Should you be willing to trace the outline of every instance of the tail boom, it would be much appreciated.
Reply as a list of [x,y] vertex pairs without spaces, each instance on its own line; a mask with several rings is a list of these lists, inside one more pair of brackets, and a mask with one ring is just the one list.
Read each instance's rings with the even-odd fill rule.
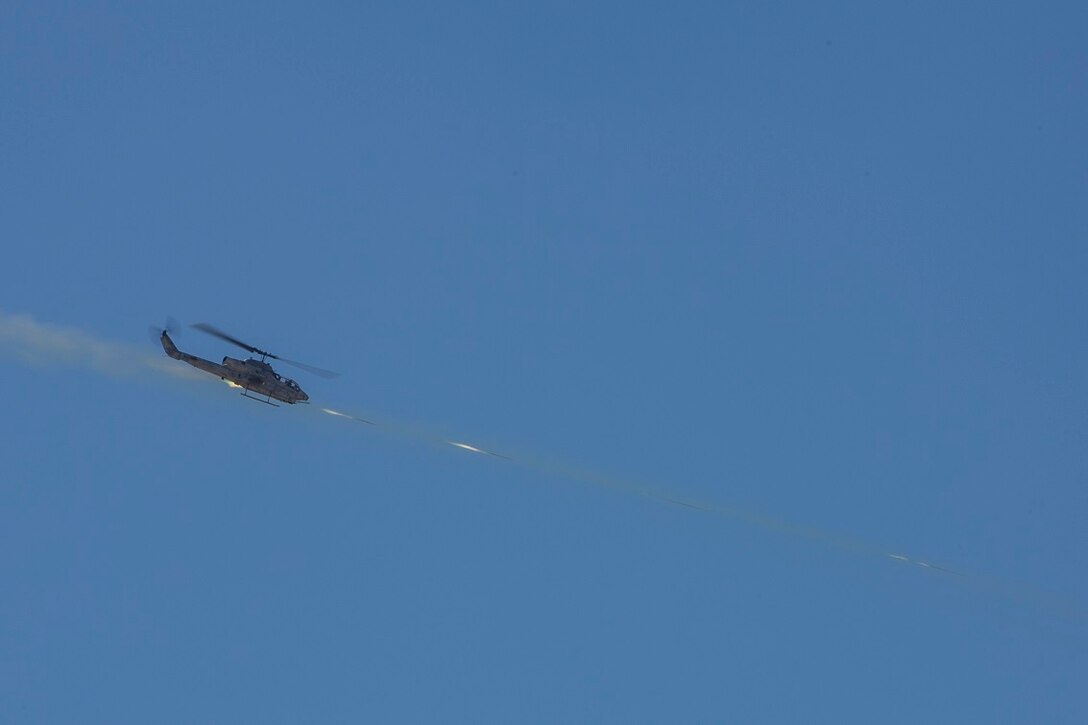
[[234,378],[230,370],[224,366],[196,356],[180,351],[169,336],[168,332],[162,331],[160,339],[161,343],[167,355],[174,359],[180,360],[192,366],[222,378]]

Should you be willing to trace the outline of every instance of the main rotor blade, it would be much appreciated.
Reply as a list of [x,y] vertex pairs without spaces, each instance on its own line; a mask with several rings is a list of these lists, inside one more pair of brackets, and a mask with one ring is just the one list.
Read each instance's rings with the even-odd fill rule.
[[273,355],[268,356],[287,364],[324,378],[334,378],[339,376],[339,373],[319,368]]
[[212,336],[222,339],[250,352],[271,357],[275,357],[264,351],[241,341],[214,327],[206,323],[198,323],[191,326]]
[[327,378],[337,377],[338,373],[284,358],[252,346],[206,323],[198,323],[191,326],[208,334],[236,345],[246,350],[293,366],[316,375]]

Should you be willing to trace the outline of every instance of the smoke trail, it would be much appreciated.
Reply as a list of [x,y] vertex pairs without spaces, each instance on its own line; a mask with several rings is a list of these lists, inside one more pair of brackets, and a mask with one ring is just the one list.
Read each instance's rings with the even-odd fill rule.
[[770,532],[815,542],[857,555],[868,556],[935,575],[947,576],[971,588],[1030,606],[1055,616],[1076,620],[1088,620],[1088,603],[1075,598],[1004,578],[955,568],[815,527],[796,523],[733,506],[674,494],[661,487],[595,472],[524,455],[513,456],[390,422],[378,422],[328,408],[319,408],[321,412],[340,419],[358,422],[385,433],[434,445],[451,447],[474,454],[497,458],[536,472],[641,497],[758,527]]
[[200,375],[197,371],[174,365],[165,357],[151,353],[144,347],[102,340],[77,329],[40,322],[30,316],[13,314],[0,310],[0,352],[14,357],[32,366],[45,367],[51,366],[83,368],[119,378],[132,378],[157,373],[188,379],[198,379]]
[[920,559],[897,553],[888,552],[885,548],[852,539],[813,527],[796,524],[736,507],[677,495],[657,486],[651,485],[525,455],[513,456],[486,449],[463,441],[454,440],[398,424],[369,420],[329,408],[319,408],[322,412],[341,419],[359,422],[396,436],[440,446],[448,446],[472,453],[500,459],[536,472],[604,488],[718,516],[742,521],[774,532],[822,542],[852,552],[886,557],[895,561],[945,573],[963,576],[961,572]]

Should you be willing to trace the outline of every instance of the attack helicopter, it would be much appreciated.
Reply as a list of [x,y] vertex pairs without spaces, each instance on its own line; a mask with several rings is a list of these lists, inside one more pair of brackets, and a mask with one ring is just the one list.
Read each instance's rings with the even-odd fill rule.
[[220,378],[233,387],[242,388],[242,396],[277,407],[273,399],[287,404],[308,403],[309,397],[294,380],[279,375],[266,360],[271,358],[326,378],[336,377],[337,373],[285,359],[250,345],[206,323],[197,323],[192,327],[214,337],[224,340],[260,357],[243,360],[227,357],[220,364],[180,351],[171,339],[169,326],[161,331],[160,341],[167,355]]

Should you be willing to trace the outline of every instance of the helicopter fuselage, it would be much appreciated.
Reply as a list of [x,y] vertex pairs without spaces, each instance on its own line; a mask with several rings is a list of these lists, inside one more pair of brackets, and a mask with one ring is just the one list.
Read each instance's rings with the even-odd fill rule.
[[251,397],[261,396],[270,400],[274,399],[289,404],[294,404],[308,401],[309,397],[298,385],[295,381],[281,376],[266,362],[252,358],[244,360],[227,357],[219,364],[178,350],[166,331],[162,331],[160,340],[165,351],[169,357],[180,360],[194,367],[219,377],[230,385],[243,388],[242,396]]

